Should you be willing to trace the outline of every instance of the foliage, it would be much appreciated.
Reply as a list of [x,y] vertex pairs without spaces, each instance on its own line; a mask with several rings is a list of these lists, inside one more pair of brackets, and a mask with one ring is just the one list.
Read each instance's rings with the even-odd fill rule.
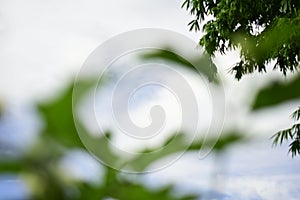
[[[296,99],[300,99],[300,94],[299,90],[300,84],[300,76],[296,76],[292,81],[282,83],[278,82],[273,83],[261,89],[258,93],[256,97],[252,106],[252,110],[257,110],[272,106],[276,106],[276,105]],[[299,123],[295,123],[291,128],[284,130],[278,132],[272,137],[274,146],[281,144],[286,140],[291,140],[289,151],[293,157],[300,153],[300,145],[299,141],[300,131],[300,127]],[[300,117],[300,109],[298,108],[291,116],[292,120],[299,121]]]
[[148,60],[158,59],[170,62],[177,64],[182,67],[184,67],[193,71],[193,72],[200,73],[208,78],[208,80],[215,82],[213,83],[218,83],[218,80],[216,76],[217,74],[217,68],[210,58],[211,57],[206,54],[203,55],[199,58],[191,58],[192,62],[192,63],[180,56],[173,52],[171,48],[166,47],[166,48],[159,50],[153,51],[153,52],[142,55],[141,56],[143,59]]
[[226,50],[240,48],[240,54],[241,60],[232,69],[237,79],[240,79],[244,74],[251,73],[257,70],[260,72],[266,71],[266,65],[273,60],[277,61],[273,68],[279,68],[284,75],[289,71],[294,71],[299,67],[300,45],[299,36],[300,38],[300,17],[299,13],[300,3],[298,0],[266,0],[262,1],[258,0],[247,0],[243,1],[235,0],[185,0],[182,6],[186,8],[196,18],[190,22],[190,30],[200,31],[200,21],[208,20],[203,26],[204,35],[200,40],[200,45],[204,46],[208,54],[212,56],[217,52],[224,54]]
[[292,80],[288,82],[274,82],[267,86],[263,88],[261,88],[256,97],[255,100],[252,105],[252,110],[256,110],[276,105],[281,103],[287,101],[300,98],[300,94],[299,90],[300,86],[300,76],[297,76]]
[[[159,160],[173,154],[185,152],[187,146],[186,141],[183,133],[174,133],[163,145],[156,148],[143,150],[139,153],[154,152],[161,149],[161,154],[150,154],[146,157],[138,154],[130,160],[126,160],[120,155],[115,154],[111,149],[110,143],[107,142],[107,137],[113,137],[113,133],[100,134],[100,136],[93,136],[84,125],[80,123],[75,126],[73,118],[72,103],[76,107],[80,106],[81,100],[77,99],[72,102],[72,93],[74,85],[72,84],[67,87],[63,93],[56,98],[47,102],[37,105],[40,114],[45,123],[44,129],[33,145],[19,156],[15,158],[0,158],[0,173],[15,173],[21,175],[27,182],[31,190],[31,199],[41,200],[50,199],[99,199],[112,198],[125,200],[140,199],[158,199],[162,200],[193,199],[200,199],[199,195],[194,195],[174,196],[174,188],[172,184],[155,190],[147,187],[138,181],[134,181],[127,178],[127,174],[120,176],[120,172],[105,166],[103,180],[96,184],[70,177],[65,172],[61,171],[60,162],[70,150],[79,149],[86,150],[77,133],[76,127],[87,133],[84,142],[89,144],[91,153],[111,163],[120,161],[121,165],[126,165],[138,171],[142,171]],[[215,150],[217,153],[222,151],[235,142],[239,142],[242,137],[236,134],[224,134],[218,141]],[[82,98],[86,95],[89,90],[96,84],[95,79],[91,78],[79,81],[76,86]],[[188,147],[187,151],[197,151],[201,148],[211,147],[217,139],[211,138],[207,144],[200,137]],[[167,57],[182,66],[187,67],[191,66],[186,63],[180,63],[177,57],[171,56]],[[172,141],[172,148],[162,148]],[[152,58],[160,57],[160,53]],[[209,74],[203,74],[209,77]]]
[[[293,157],[300,153],[300,123],[296,123],[298,124],[294,124],[291,128],[284,130],[280,131],[277,133],[272,137],[274,140],[273,145],[282,144],[284,140],[292,140],[292,141],[289,146],[289,151],[292,155]],[[300,118],[300,107],[292,114],[292,118],[295,120],[299,120]]]
[[[300,86],[300,75],[293,80],[287,83],[273,83],[266,87],[261,89],[257,95],[253,104],[252,107],[253,110],[257,110],[282,103],[291,100],[300,98],[300,94],[299,90]],[[300,153],[300,144],[299,140],[300,136],[300,124],[294,124],[291,128],[284,130],[278,132],[272,137],[274,146],[281,144],[286,140],[293,140],[290,144],[289,152],[291,153],[293,157]],[[297,122],[300,118],[300,107],[290,117]]]
[[[189,23],[190,30],[201,31],[200,22],[205,21],[202,28],[204,35],[200,40],[199,44],[205,47],[206,52],[213,57],[217,51],[224,55],[227,50],[240,49],[240,61],[232,67],[231,71],[235,74],[235,78],[239,80],[246,74],[253,73],[254,71],[263,72],[267,72],[267,66],[274,62],[273,69],[279,69],[284,76],[289,72],[293,72],[299,70],[300,44],[300,11],[300,0],[250,0],[241,1],[237,0],[185,0],[182,6],[186,8],[196,18]],[[299,98],[299,77],[287,86],[283,84],[275,84],[259,92],[255,102],[252,108],[257,109],[276,104],[283,101],[295,98]],[[290,151],[294,157],[300,150],[300,146],[297,137],[300,133],[296,123],[292,128],[277,133],[274,138],[274,142],[276,145],[281,137],[280,144],[283,140],[294,139],[290,146]]]
[[[5,158],[0,159],[0,173],[18,173],[27,180],[32,192],[31,198],[39,200],[50,199],[99,199],[112,198],[125,200],[140,199],[159,199],[163,200],[192,199],[200,198],[195,195],[177,196],[173,196],[173,186],[171,185],[156,190],[150,189],[140,183],[126,180],[120,176],[118,171],[105,167],[105,171],[104,180],[97,184],[71,179],[63,172],[61,171],[59,163],[69,150],[76,149],[85,149],[77,134],[72,115],[72,86],[69,86],[61,96],[53,100],[38,106],[40,113],[45,121],[46,125],[36,143],[18,158]],[[91,136],[90,141],[94,141],[94,146],[93,153],[97,153],[102,152],[101,158],[108,159],[112,159],[116,161],[123,160],[120,156],[112,153],[108,144],[102,139],[108,135],[104,135],[100,137]],[[145,167],[154,162],[162,157],[155,157],[151,162],[147,162]],[[91,86],[85,81],[80,83],[84,86]],[[140,163],[136,162],[132,165],[137,167]],[[103,157],[104,153],[107,157]]]

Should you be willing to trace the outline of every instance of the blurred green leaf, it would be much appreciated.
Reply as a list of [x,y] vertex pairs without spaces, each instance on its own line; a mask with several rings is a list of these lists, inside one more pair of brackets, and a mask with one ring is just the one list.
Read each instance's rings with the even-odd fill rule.
[[151,149],[147,149],[141,152],[141,154],[132,159],[128,164],[131,167],[135,170],[140,171],[141,171],[145,170],[148,166],[156,161],[172,154],[181,152],[187,149],[187,145],[185,141],[185,137],[183,133],[177,133],[179,134],[175,134],[169,139],[168,139],[166,143],[159,147]]
[[246,138],[242,134],[235,132],[228,132],[230,133],[225,133],[221,135],[221,137],[216,140],[216,138],[212,138],[205,141],[200,147],[201,148],[210,148],[212,145],[214,151],[219,153],[223,151],[227,148],[234,144],[247,141],[246,140]]
[[292,100],[300,98],[300,89],[299,91],[300,85],[300,76],[297,76],[295,79],[289,82],[280,83],[278,82],[274,82],[271,84],[261,89],[256,96],[256,97],[252,106],[252,109],[255,110],[261,109],[270,106],[274,106],[281,103]]
[[163,187],[157,190],[151,190],[142,185],[131,183],[128,183],[124,184],[120,187],[114,189],[118,189],[118,191],[117,192],[112,194],[111,196],[118,199],[127,200],[137,199],[148,200],[158,199],[161,200],[191,200],[200,198],[194,195],[193,195],[177,197],[173,194],[174,190],[173,186],[169,186]]
[[187,145],[185,137],[183,133],[175,134],[168,139],[162,146],[156,148],[144,150],[141,155],[137,156],[128,163],[134,169],[140,171],[145,170],[148,166],[157,161],[161,159],[171,155],[175,153],[179,153],[185,151],[198,151],[204,148],[204,149],[208,148],[212,148],[213,151],[218,152],[222,152],[231,145],[239,142],[246,141],[242,134],[240,134],[235,132],[225,133],[219,138],[198,139],[194,140],[191,145]]
[[175,53],[174,52],[171,48],[164,48],[167,50],[154,50],[156,51],[150,53],[144,54],[141,57],[144,59],[149,59],[147,60],[154,59],[159,59],[163,60],[177,64],[182,67],[184,67],[192,70],[197,73],[200,73],[205,76],[211,81],[213,81],[218,84],[218,80],[216,76],[217,72],[217,68],[210,58],[211,57],[206,54],[204,54],[198,58],[195,58],[190,62],[184,58]]
[[79,182],[81,183],[77,183],[77,187],[80,192],[77,199],[80,200],[89,200],[104,199],[105,195],[105,188],[98,184],[97,185],[84,182]]
[[49,139],[53,139],[64,145],[68,147],[83,147],[83,146],[78,136],[75,125],[73,120],[72,107],[72,92],[73,86],[69,86],[66,91],[64,91],[62,95],[58,98],[53,101],[39,105],[38,108],[45,122],[45,127],[43,131],[43,136],[45,136]]
[[117,199],[128,200],[137,199],[150,200],[154,199],[165,200],[180,200],[180,199],[184,200],[200,199],[195,195],[189,195],[185,196],[179,195],[175,196],[173,195],[174,189],[173,185],[162,186],[162,187],[155,189],[151,189],[144,185],[139,182],[131,181],[118,177],[118,171],[112,169],[108,169],[106,176],[106,183],[103,188],[106,197],[111,197]]
[[[83,124],[79,122],[75,125],[73,117],[72,102],[75,107],[79,105],[80,101],[85,95],[97,83],[94,78],[87,80],[81,80],[76,82],[76,91],[79,98],[72,99],[73,85],[71,85],[56,99],[46,104],[40,105],[39,109],[44,118],[46,122],[46,126],[44,132],[48,139],[53,139],[62,145],[68,147],[85,148],[84,144],[88,146],[91,153],[100,158],[103,162],[111,165],[119,161],[120,158],[113,153],[110,148],[109,143],[107,136],[109,134],[101,134],[98,136],[94,136],[87,131]],[[80,138],[77,133],[78,130],[85,136]]]
[[17,160],[0,160],[0,173],[4,173],[9,172],[17,173],[23,170],[24,166],[23,163],[22,163]]
[[138,181],[137,182],[125,179],[118,176],[119,172],[113,169],[107,168],[106,175],[104,184],[92,185],[93,184],[80,183],[79,186],[81,192],[80,199],[89,199],[93,200],[99,199],[110,198],[126,200],[138,199],[149,200],[155,199],[164,200],[188,200],[199,199],[199,196],[191,194],[189,195],[174,195],[174,186],[170,185],[164,186],[160,188],[154,189],[149,188],[143,184]]
[[[43,129],[44,136],[48,137],[48,139],[53,139],[57,141],[63,145],[69,147],[79,147],[83,148],[84,147],[77,133],[77,132],[73,117],[72,103],[77,105],[81,99],[74,99],[74,101],[77,100],[79,101],[73,102],[73,90],[74,86],[72,82],[57,98],[53,100],[49,100],[48,102],[38,105],[38,109],[42,116],[46,124],[44,130]],[[96,84],[96,79],[88,79],[86,80],[80,80],[76,82],[77,94],[82,98],[84,97],[85,93],[89,91],[94,84]],[[82,126],[81,129],[85,129]]]

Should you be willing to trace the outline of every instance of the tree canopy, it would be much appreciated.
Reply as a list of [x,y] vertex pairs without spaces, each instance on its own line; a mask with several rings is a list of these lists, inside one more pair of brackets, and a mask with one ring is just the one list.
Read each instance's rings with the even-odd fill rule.
[[[279,69],[284,76],[289,72],[293,72],[299,70],[300,44],[300,16],[299,12],[300,4],[300,0],[246,0],[242,1],[236,0],[185,0],[182,6],[190,12],[195,18],[189,23],[190,31],[203,31],[204,35],[200,39],[199,43],[211,57],[217,52],[224,54],[229,50],[234,50],[238,49],[240,52],[240,61],[233,66],[231,70],[234,74],[236,79],[240,80],[243,75],[252,73],[255,71],[262,72],[266,72],[268,66],[272,66],[274,70]],[[299,78],[290,83],[282,85],[274,85],[259,92],[253,105],[253,109],[262,108],[266,106],[278,104],[284,101],[299,97],[297,85]],[[273,136],[274,141],[274,145],[281,144],[286,140],[291,140],[289,152],[294,156],[300,153],[300,128],[299,124],[295,124],[291,128],[280,131]],[[299,109],[292,114],[292,118],[298,122],[299,118]]]
[[226,50],[236,49],[239,48],[241,60],[231,69],[238,80],[245,74],[251,73],[255,71],[266,72],[266,65],[275,60],[273,68],[278,69],[285,75],[289,71],[294,71],[299,68],[300,42],[300,17],[299,12],[300,2],[296,0],[247,0],[243,1],[235,0],[185,0],[182,6],[186,8],[196,18],[189,23],[190,30],[201,31],[200,22],[205,21],[202,28],[205,35],[200,40],[199,44],[205,47],[208,54],[212,56],[217,52],[224,54]]

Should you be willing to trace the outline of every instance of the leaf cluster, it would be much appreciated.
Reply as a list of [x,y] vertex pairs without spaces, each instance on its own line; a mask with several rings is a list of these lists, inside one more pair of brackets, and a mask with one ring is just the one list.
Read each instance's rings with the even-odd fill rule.
[[[289,153],[291,153],[293,157],[299,154],[300,154],[300,123],[296,123],[298,124],[294,124],[291,128],[279,131],[272,137],[273,139],[273,143],[275,146],[279,144],[281,145],[285,140],[292,140],[292,141],[289,146]],[[292,115],[291,117],[296,120],[299,120],[300,118],[300,106]]]
[[214,56],[217,51],[223,54],[228,50],[240,48],[240,56],[241,60],[231,69],[237,79],[240,79],[243,75],[251,73],[255,71],[266,72],[266,65],[272,61],[276,61],[273,68],[278,69],[285,75],[289,71],[296,71],[299,67],[300,45],[300,17],[299,12],[300,4],[298,0],[247,0],[243,1],[235,0],[185,0],[182,6],[188,10],[195,17],[189,24],[191,30],[200,31],[200,22],[206,18],[211,19],[204,23],[202,29],[205,34],[200,40],[199,44],[205,48],[209,55]]
[[[86,150],[77,133],[76,127],[87,132],[85,141],[89,144],[91,153],[102,158],[105,162],[116,163],[124,162],[124,158],[112,151],[111,145],[107,141],[107,137],[114,137],[111,133],[102,134],[95,136],[88,131],[83,124],[75,124],[73,119],[72,102],[72,97],[73,85],[70,85],[61,95],[54,99],[37,106],[42,118],[45,122],[45,126],[40,136],[32,146],[15,159],[5,158],[0,159],[0,173],[15,173],[24,176],[31,190],[31,194],[30,199],[42,200],[49,199],[72,199],[76,200],[87,199],[100,199],[111,198],[129,200],[135,199],[186,200],[199,199],[199,195],[192,194],[179,196],[174,196],[174,188],[172,184],[158,189],[150,189],[142,183],[125,178],[117,171],[108,167],[104,167],[104,176],[103,180],[96,184],[87,182],[83,180],[79,180],[69,177],[60,167],[60,161],[70,150]],[[182,133],[174,133],[163,145],[156,148],[143,150],[139,154],[123,163],[135,170],[142,171],[158,160],[165,158],[170,155],[184,152],[187,147],[185,135]],[[233,143],[238,142],[241,137],[234,134],[230,134],[220,138],[214,150],[218,152],[226,148]],[[82,99],[96,82],[89,80],[82,80],[75,86],[80,87],[80,92]],[[192,151],[197,151],[201,148],[207,148],[203,140],[199,139],[189,146],[187,150]],[[161,154],[151,154],[145,157],[143,153],[153,152],[161,150]],[[216,140],[212,139],[208,147],[214,145]],[[75,106],[79,106],[81,100],[73,102]],[[165,148],[171,143],[171,148]]]
[[[71,150],[79,150],[86,151],[85,147],[78,136],[72,113],[72,98],[73,84],[71,84],[61,95],[54,99],[42,104],[38,105],[38,109],[45,123],[45,127],[33,145],[24,152],[17,158],[4,157],[0,158],[0,173],[14,173],[22,176],[29,186],[31,193],[30,199],[38,200],[55,199],[67,200],[100,199],[111,198],[128,200],[137,199],[186,200],[199,199],[199,195],[190,194],[188,195],[181,195],[173,196],[174,190],[173,184],[157,189],[150,189],[143,184],[137,181],[131,181],[121,176],[119,171],[104,166],[104,178],[97,183],[92,183],[74,178],[70,177],[67,173],[62,170],[60,162]],[[79,124],[81,130],[87,132],[87,138],[84,140],[91,146],[91,150],[94,155],[99,156],[105,161],[114,162],[119,162],[123,160],[122,155],[118,155],[111,151],[110,143],[107,143],[107,137],[111,137],[111,133],[102,134],[98,137],[91,135],[83,124]],[[175,152],[182,150],[182,148],[178,148],[161,156],[157,156],[146,162],[131,162],[132,167],[136,169],[144,169],[152,163],[161,158]],[[96,82],[88,80],[82,80],[77,86],[82,88],[82,98]],[[75,101],[77,107],[80,101]]]
[[[293,80],[285,83],[275,82],[261,89],[257,95],[253,104],[252,107],[253,110],[258,110],[266,108],[271,106],[275,106],[279,104],[300,98],[300,94],[299,90],[300,86],[300,76],[298,76]],[[289,148],[289,153],[291,153],[293,157],[299,154],[300,150],[300,144],[299,140],[300,136],[300,124],[296,122],[291,128],[279,131],[274,135],[272,137],[274,146],[281,145],[285,141],[291,141]],[[292,113],[291,118],[296,121],[299,121],[300,117],[300,106],[296,111]]]

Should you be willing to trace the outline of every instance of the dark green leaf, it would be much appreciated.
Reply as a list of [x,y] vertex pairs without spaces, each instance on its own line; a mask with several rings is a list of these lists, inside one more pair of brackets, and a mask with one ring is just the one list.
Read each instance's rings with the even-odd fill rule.
[[259,91],[256,97],[252,106],[252,109],[255,110],[265,108],[269,106],[274,106],[281,103],[292,100],[300,98],[300,89],[299,91],[300,85],[300,76],[297,76],[295,79],[289,82],[279,83],[280,82],[275,82],[267,86]]

